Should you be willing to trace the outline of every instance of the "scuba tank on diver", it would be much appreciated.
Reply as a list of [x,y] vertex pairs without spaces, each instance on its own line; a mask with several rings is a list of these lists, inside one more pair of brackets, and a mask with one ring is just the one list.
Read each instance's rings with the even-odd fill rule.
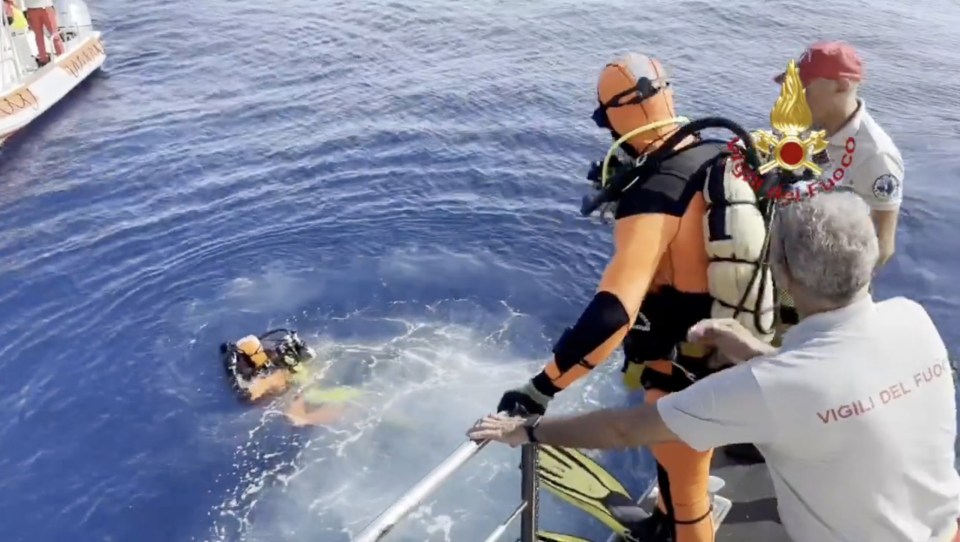
[[[616,206],[626,192],[635,185],[641,185],[658,172],[663,163],[683,152],[703,144],[714,144],[724,148],[718,154],[718,160],[728,160],[736,153],[734,159],[742,161],[743,174],[733,176],[755,180],[747,183],[755,194],[757,209],[765,224],[769,225],[779,200],[790,201],[790,192],[799,192],[792,184],[811,180],[816,176],[806,171],[791,172],[783,168],[774,168],[764,175],[759,174],[766,152],[758,150],[750,133],[734,121],[720,117],[703,118],[692,122],[683,117],[675,117],[642,126],[616,138],[602,162],[592,162],[587,178],[593,185],[593,192],[584,196],[580,213],[586,217],[601,209],[601,219],[615,213]],[[724,296],[711,285],[711,295],[722,301],[714,302],[732,310],[730,317],[739,320],[746,317],[750,322],[741,322],[757,336],[773,334],[774,328],[764,321],[765,313],[762,308],[771,278],[768,262],[769,242],[769,229],[765,228],[764,236],[752,275],[746,283],[740,284],[736,298],[731,297],[733,289],[723,288]],[[638,152],[623,143],[643,132],[651,131],[671,124],[680,126],[665,138],[660,146],[649,152]],[[748,265],[741,254],[738,259],[736,244],[723,247],[705,238],[707,252],[712,266],[733,265],[722,262],[733,259]],[[713,128],[721,128],[733,133],[737,137],[732,141],[702,138],[700,131]],[[726,273],[734,283],[738,283],[736,270],[714,270],[710,276],[715,280]],[[679,144],[693,135],[698,140],[691,145],[676,149]],[[816,162],[830,161],[824,150],[812,158]],[[643,364],[632,364],[630,368],[642,371]],[[707,201],[708,206],[721,202],[712,202],[713,195]],[[778,301],[774,299],[774,311],[779,310]],[[731,192],[721,198],[737,197]],[[725,184],[721,194],[728,191]]]

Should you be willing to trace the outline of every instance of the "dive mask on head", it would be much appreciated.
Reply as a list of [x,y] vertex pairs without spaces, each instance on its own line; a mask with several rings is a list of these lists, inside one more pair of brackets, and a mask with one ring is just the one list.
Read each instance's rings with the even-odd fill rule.
[[637,77],[635,88],[629,88],[617,94],[607,101],[601,101],[592,114],[592,119],[599,128],[610,130],[614,130],[609,121],[607,113],[608,109],[630,105],[640,104],[654,96],[663,89],[669,86],[670,82],[666,75],[659,76],[651,72]]

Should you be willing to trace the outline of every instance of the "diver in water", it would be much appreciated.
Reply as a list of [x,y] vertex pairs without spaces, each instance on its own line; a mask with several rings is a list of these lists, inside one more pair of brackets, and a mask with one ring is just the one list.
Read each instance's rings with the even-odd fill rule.
[[[700,132],[708,128],[724,128],[735,133],[744,146],[745,166],[756,171],[761,164],[750,135],[737,124],[719,117],[688,122],[676,113],[671,82],[659,60],[633,52],[607,65],[600,74],[595,122],[617,140],[603,164],[597,164],[588,176],[598,189],[595,197],[585,199],[583,214],[588,215],[598,208],[613,217],[614,253],[592,299],[574,326],[565,330],[553,348],[553,359],[525,385],[504,393],[496,411],[525,415],[543,414],[550,400],[605,360],[622,343],[625,355],[624,382],[629,389],[645,389],[644,400],[650,404],[666,394],[680,391],[718,369],[711,350],[686,342],[687,329],[705,318],[736,318],[759,339],[769,342],[774,330],[774,287],[766,261],[768,220],[772,203],[756,195],[770,192],[769,184],[752,187],[742,174],[735,174],[727,141],[706,139]],[[656,462],[660,498],[652,516],[629,526],[643,542],[714,542],[715,531],[708,485],[712,450],[701,452],[679,442],[651,446]],[[619,151],[624,158],[610,158]]]
[[284,409],[284,414],[294,426],[325,425],[337,421],[346,409],[346,403],[360,392],[350,387],[323,388],[313,381],[305,365],[316,357],[316,352],[305,343],[294,330],[280,329],[270,330],[261,336],[248,335],[233,343],[229,342],[221,344],[220,350],[224,366],[235,390],[243,400],[253,403],[282,394],[295,386],[299,388]]
[[255,402],[262,398],[284,392],[290,387],[292,374],[303,370],[303,363],[315,358],[315,352],[300,339],[296,332],[284,329],[274,329],[260,336],[248,335],[233,343],[221,343],[220,350],[226,370],[231,378],[235,389],[245,400]]

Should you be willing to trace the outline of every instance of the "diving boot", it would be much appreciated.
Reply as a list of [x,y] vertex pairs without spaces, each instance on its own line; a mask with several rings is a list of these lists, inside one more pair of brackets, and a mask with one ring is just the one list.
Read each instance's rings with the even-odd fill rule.
[[609,512],[612,518],[631,532],[635,529],[641,529],[651,517],[651,514],[647,512],[638,504],[630,501],[620,502],[621,498],[618,495],[615,499],[604,499],[604,505]]
[[669,517],[662,511],[658,507],[654,506],[653,512],[644,519],[634,523],[624,523],[625,527],[629,528],[631,538],[626,540],[633,540],[641,542],[673,542],[674,538]]

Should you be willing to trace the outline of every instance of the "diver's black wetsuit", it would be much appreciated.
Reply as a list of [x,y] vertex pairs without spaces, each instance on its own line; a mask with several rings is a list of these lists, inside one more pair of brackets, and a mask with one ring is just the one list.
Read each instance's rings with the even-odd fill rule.
[[[625,364],[670,360],[684,366],[687,372],[702,378],[709,373],[706,362],[698,357],[690,358],[680,346],[685,342],[687,331],[700,320],[710,317],[714,300],[707,286],[703,239],[684,228],[670,244],[660,263],[660,270],[642,304],[637,320],[624,341]],[[692,205],[703,208],[703,191],[712,166],[715,175],[723,172],[721,156],[728,153],[722,144],[705,142],[683,149],[663,162],[656,173],[640,186],[627,190],[619,201],[616,214],[617,219],[643,214],[665,214],[683,223],[689,221],[702,222],[702,213],[686,216]],[[645,388],[654,388],[670,392],[680,391],[692,383],[686,374],[663,365],[664,372],[644,371],[642,381]],[[719,206],[713,208],[707,207],[710,240],[727,237],[725,228],[726,208]]]
[[250,358],[242,352],[236,352],[237,357],[236,368],[238,375],[247,380],[254,378],[258,373],[266,370],[269,365],[264,367],[263,369],[258,369]]

